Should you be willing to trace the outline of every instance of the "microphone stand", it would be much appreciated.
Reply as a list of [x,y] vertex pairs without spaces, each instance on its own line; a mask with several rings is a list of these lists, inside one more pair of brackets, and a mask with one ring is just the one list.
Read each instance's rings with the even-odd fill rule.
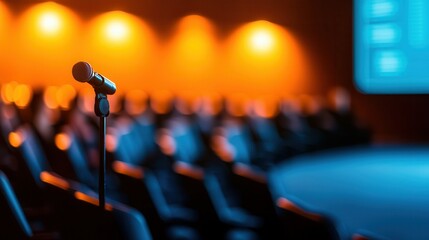
[[99,177],[99,208],[103,211],[105,208],[105,199],[106,183],[105,179],[106,171],[106,119],[109,114],[109,110],[110,106],[106,94],[98,91],[95,89],[96,96],[95,97],[94,111],[96,115],[100,118],[99,135]]

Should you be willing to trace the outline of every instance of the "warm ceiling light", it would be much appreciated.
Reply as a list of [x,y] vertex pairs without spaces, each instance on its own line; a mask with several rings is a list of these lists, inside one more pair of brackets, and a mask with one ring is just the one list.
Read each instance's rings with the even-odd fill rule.
[[129,33],[129,29],[127,25],[122,21],[118,20],[113,20],[109,22],[108,22],[106,26],[106,34],[109,39],[116,41],[125,39],[128,35]]
[[54,34],[58,32],[59,31],[62,24],[61,18],[59,17],[57,13],[53,12],[45,12],[40,15],[39,22],[39,26],[42,32],[46,33],[47,34]]
[[258,29],[260,30],[257,30],[252,34],[250,39],[251,45],[254,50],[263,52],[267,51],[271,49],[273,45],[273,38],[272,34],[268,31],[263,29]]
[[231,93],[238,89],[253,97],[260,95],[273,94],[282,94],[287,91],[292,91],[297,88],[303,86],[306,78],[305,64],[303,50],[294,36],[288,30],[281,26],[265,20],[259,20],[244,24],[234,31],[224,44],[225,52],[224,69],[222,84],[222,88]]

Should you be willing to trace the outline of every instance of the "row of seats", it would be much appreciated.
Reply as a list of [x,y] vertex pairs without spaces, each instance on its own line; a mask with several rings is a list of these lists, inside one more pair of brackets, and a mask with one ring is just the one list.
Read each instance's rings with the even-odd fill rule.
[[337,89],[329,93],[330,108],[321,103],[321,98],[305,96],[280,100],[270,97],[249,101],[242,97],[225,99],[217,95],[190,100],[185,98],[175,97],[167,93],[148,95],[139,90],[112,100],[112,111],[108,119],[107,136],[107,211],[101,211],[98,207],[98,134],[99,122],[88,107],[93,103],[93,96],[79,95],[72,99],[68,108],[50,104],[46,92],[35,93],[30,105],[23,107],[6,101],[0,102],[1,123],[0,168],[4,173],[1,178],[10,178],[9,187],[3,187],[6,201],[14,203],[1,205],[16,212],[12,214],[22,226],[10,232],[0,226],[0,234],[7,236],[37,238],[41,236],[61,239],[92,238],[99,236],[122,239],[275,239],[284,236],[278,209],[271,197],[266,178],[267,172],[278,163],[286,161],[295,155],[354,144],[367,144],[370,140],[370,131],[356,119],[351,110],[347,93],[342,89]]

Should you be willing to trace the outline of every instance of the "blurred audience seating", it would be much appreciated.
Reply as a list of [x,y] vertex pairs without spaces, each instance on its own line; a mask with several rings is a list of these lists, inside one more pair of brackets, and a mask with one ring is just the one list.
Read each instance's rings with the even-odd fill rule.
[[[299,154],[356,144],[368,144],[372,137],[368,127],[361,123],[350,107],[350,96],[343,88],[335,88],[326,97],[316,96],[283,97],[267,96],[251,99],[243,95],[225,96],[210,94],[192,97],[177,95],[167,91],[157,91],[150,94],[138,89],[112,98],[111,115],[108,119],[107,138],[107,188],[108,208],[104,212],[97,208],[98,170],[98,121],[91,111],[93,96],[77,92],[68,85],[34,90],[32,103],[16,105],[12,98],[3,97],[0,106],[1,121],[0,162],[3,201],[10,205],[1,205],[13,220],[13,227],[0,224],[0,236],[14,235],[10,238],[31,237],[33,232],[25,218],[32,217],[40,220],[42,228],[52,229],[57,232],[60,239],[103,236],[119,239],[268,239],[280,239],[285,236],[282,222],[286,218],[277,211],[266,183],[266,173],[277,164]],[[317,230],[319,225],[308,224],[304,226]],[[78,235],[82,231],[90,235]]]

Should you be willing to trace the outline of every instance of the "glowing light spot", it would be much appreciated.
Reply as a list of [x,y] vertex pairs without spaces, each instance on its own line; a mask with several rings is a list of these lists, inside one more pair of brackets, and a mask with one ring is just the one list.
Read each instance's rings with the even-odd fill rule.
[[3,102],[7,103],[8,104],[13,103],[14,99],[14,91],[18,84],[17,82],[11,82],[4,85],[3,86],[1,90],[1,95]]
[[14,89],[13,100],[18,108],[26,108],[32,98],[32,90],[29,85],[24,84],[20,84]]
[[[161,56],[157,37],[150,24],[143,21],[141,17],[121,11],[111,11],[99,15],[85,24],[85,38],[84,51],[87,57],[83,60],[90,62],[93,67],[111,79],[125,79],[118,86],[118,94],[124,94],[126,91],[134,89],[138,86],[143,89],[155,89],[159,87],[160,81],[141,81],[141,79],[159,79],[159,75],[164,74],[159,69]],[[111,112],[115,111],[112,100]],[[134,77],[130,78],[131,74]]]
[[60,82],[69,82],[70,74],[70,66],[76,61],[78,52],[83,47],[79,42],[81,36],[80,19],[73,11],[59,4],[52,2],[43,2],[45,3],[35,4],[30,7],[17,18],[15,20],[13,37],[9,37],[14,41],[13,55],[9,54],[8,60],[14,64],[8,64],[15,73],[14,78],[39,89],[48,85],[58,84]]
[[47,34],[52,34],[57,33],[62,25],[62,23],[61,19],[57,13],[55,12],[46,12],[42,14],[41,13],[39,20],[39,26],[41,31]]
[[57,147],[59,149],[63,151],[67,150],[70,147],[71,143],[70,137],[65,133],[60,133],[55,136],[55,144]]
[[66,110],[70,108],[71,101],[76,97],[76,90],[70,85],[66,84],[58,88],[58,91],[56,91],[56,100],[60,108]]
[[30,86],[25,84],[19,84],[16,82],[11,82],[4,85],[3,86],[1,90],[1,97],[4,102],[8,104],[15,103],[15,105],[19,108],[24,108],[28,105],[31,100],[32,96],[32,90]]
[[58,108],[58,103],[56,99],[56,95],[58,90],[58,88],[54,86],[50,86],[45,89],[43,97],[45,105],[49,108],[51,109],[55,109]]
[[126,24],[126,23],[120,20],[118,20],[114,19],[106,24],[106,28],[105,29],[107,37],[112,40],[117,41],[125,39],[129,34],[129,28]]
[[286,91],[303,87],[308,75],[306,59],[301,47],[297,40],[290,31],[279,25],[265,20],[259,20],[244,24],[232,33],[224,44],[225,54],[222,64],[224,68],[222,83],[220,84],[221,88],[226,89],[228,94],[235,92],[239,89],[250,96],[256,96],[262,94],[281,94]]
[[252,48],[257,51],[267,51],[271,49],[274,43],[273,38],[273,36],[266,30],[265,30],[261,29],[263,30],[258,30],[254,32],[251,36],[250,40]]
[[10,132],[8,136],[8,140],[10,145],[15,148],[18,148],[23,143],[24,139],[24,138],[21,133],[17,132]]

